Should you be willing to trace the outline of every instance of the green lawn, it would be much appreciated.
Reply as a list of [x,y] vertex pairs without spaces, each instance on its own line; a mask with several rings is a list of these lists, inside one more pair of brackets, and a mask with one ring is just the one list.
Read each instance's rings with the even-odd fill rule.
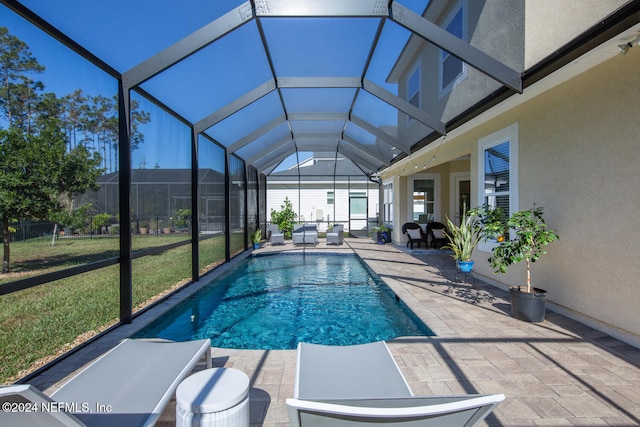
[[[92,336],[117,322],[119,317],[119,264],[109,267],[6,295],[0,297],[0,383],[8,384],[25,375],[20,373],[46,358],[52,359],[82,341]],[[50,247],[50,240],[38,239],[31,241],[11,243],[13,272],[10,278],[2,277],[0,284],[28,276],[113,257],[118,255],[119,242],[117,238],[60,240],[54,247]],[[154,299],[191,278],[191,245],[187,245],[133,260],[133,305],[139,309]],[[218,264],[224,260],[224,236],[218,236],[201,242],[200,249],[201,266]],[[133,248],[140,249],[163,245],[185,239],[185,235],[168,235],[164,236],[134,236]],[[243,235],[232,235],[232,241]]]

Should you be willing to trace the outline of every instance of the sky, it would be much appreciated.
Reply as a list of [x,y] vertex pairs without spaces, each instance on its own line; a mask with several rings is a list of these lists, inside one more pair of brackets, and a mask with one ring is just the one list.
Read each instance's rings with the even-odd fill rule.
[[[177,3],[172,0],[114,0],[95,2],[80,0],[59,0],[55,2],[36,0],[22,0],[23,4],[35,11],[119,72],[123,72],[188,35],[244,2],[240,0],[211,1],[207,0],[191,0]],[[272,77],[267,57],[261,45],[253,41],[257,32],[255,21],[242,26],[206,48],[145,83],[141,86],[190,121],[197,122],[205,111],[209,114],[263,83]],[[366,48],[377,27],[377,19],[340,18],[327,33],[322,18],[298,19],[294,25],[282,18],[263,19],[267,42],[272,46],[271,57],[279,75],[357,75],[360,65],[366,58]],[[111,96],[117,94],[117,85],[114,79],[0,4],[0,26],[8,26],[10,32],[28,44],[33,54],[46,69],[45,73],[34,77],[46,84],[45,91],[63,96],[80,88],[85,94]],[[179,168],[188,167],[190,162],[188,129],[149,102],[141,99],[142,109],[151,113],[151,123],[142,128],[146,141],[155,140],[154,150],[149,143],[133,153],[132,166],[137,168],[144,162],[147,167]],[[373,57],[366,77],[393,93],[397,88],[384,82],[393,63],[389,58],[397,58],[408,36],[407,31],[388,21],[379,42],[378,52],[386,52]],[[257,129],[259,120],[253,120],[242,127],[220,126],[209,133],[228,146],[240,135],[250,133],[252,124]],[[257,102],[252,115],[265,121],[273,109],[261,102]],[[423,11],[427,0],[404,0],[402,4],[418,13]],[[302,54],[314,52],[302,62],[294,52]]]

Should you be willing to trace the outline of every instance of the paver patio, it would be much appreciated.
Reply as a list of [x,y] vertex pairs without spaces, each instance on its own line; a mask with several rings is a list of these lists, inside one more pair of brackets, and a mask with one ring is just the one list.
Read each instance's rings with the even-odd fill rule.
[[[305,251],[339,251],[356,252],[435,333],[435,337],[403,337],[388,342],[391,351],[415,394],[505,393],[506,398],[483,425],[495,426],[640,426],[640,350],[584,325],[552,312],[547,312],[546,320],[538,325],[511,318],[507,293],[476,279],[476,290],[470,284],[456,281],[454,263],[450,256],[432,251],[407,251],[393,245],[377,245],[367,239],[345,239],[345,245],[327,247],[323,241],[316,247],[307,244]],[[295,371],[295,350],[234,350],[213,348],[214,366],[234,367],[247,373],[251,380],[251,423],[256,426],[280,427],[289,425],[284,399],[292,397]],[[81,365],[141,327],[184,296],[182,292],[137,318],[132,325],[126,325],[99,339],[35,378],[30,382],[49,393]],[[174,407],[171,403],[157,425],[175,425]],[[261,252],[303,250],[289,242],[284,246],[262,247]]]

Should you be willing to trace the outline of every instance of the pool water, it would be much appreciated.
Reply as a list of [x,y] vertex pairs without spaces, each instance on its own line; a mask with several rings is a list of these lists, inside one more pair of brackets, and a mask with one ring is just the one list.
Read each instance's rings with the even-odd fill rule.
[[306,255],[271,255],[250,257],[240,263],[233,269],[196,292],[160,319],[137,334],[136,338],[157,337],[179,341],[210,338],[214,347],[241,349],[295,349],[298,342],[338,345],[360,344],[403,336],[428,336],[433,334],[393,293],[383,281],[378,277],[356,256]]

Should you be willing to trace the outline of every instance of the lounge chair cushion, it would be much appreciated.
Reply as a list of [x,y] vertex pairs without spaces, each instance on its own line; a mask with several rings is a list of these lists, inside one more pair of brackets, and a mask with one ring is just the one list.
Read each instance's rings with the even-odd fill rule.
[[370,398],[401,397],[413,396],[411,390],[384,342],[383,341],[366,344],[347,346],[332,346],[303,343],[298,344],[298,358],[294,397],[301,399]]
[[90,365],[50,396],[58,402],[77,402],[79,408],[82,403],[96,409],[99,405],[111,405],[102,412],[94,413],[77,412],[73,414],[89,426],[102,426],[125,425],[130,426],[145,425],[158,419],[179,384],[191,371],[204,354],[207,358],[207,367],[211,367],[211,345],[209,339],[184,342],[176,342],[127,339]]

